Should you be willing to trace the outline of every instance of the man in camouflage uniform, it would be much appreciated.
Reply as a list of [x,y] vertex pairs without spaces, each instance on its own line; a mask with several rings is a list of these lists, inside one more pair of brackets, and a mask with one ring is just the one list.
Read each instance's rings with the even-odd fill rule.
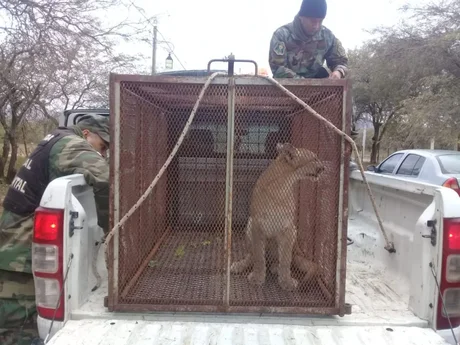
[[108,229],[109,197],[109,165],[104,157],[110,141],[108,116],[89,115],[81,118],[77,125],[67,128],[59,128],[44,138],[21,168],[9,188],[3,203],[4,211],[0,218],[0,345],[20,344],[30,345],[33,339],[37,337],[35,295],[33,277],[31,267],[31,243],[33,234],[34,212],[38,206],[44,191],[50,181],[59,177],[79,173],[83,174],[87,184],[93,187],[99,224],[106,233]]
[[[281,27],[276,30],[273,35],[270,43],[269,62],[274,78],[322,78],[341,79],[346,77],[348,73],[348,57],[341,43],[330,30],[323,26],[322,24],[327,12],[327,7],[326,0],[303,0],[300,10],[292,22]],[[355,129],[355,124],[352,122],[351,138],[356,139],[358,133]],[[329,73],[323,66],[325,61],[332,73]]]
[[[347,69],[348,59],[345,51],[341,43],[330,30],[323,26],[322,23],[326,15],[327,9],[327,5],[325,0],[303,0],[300,10],[292,22],[277,29],[273,34],[270,45],[269,58],[269,62],[274,78],[332,78],[337,79],[344,78],[347,74]],[[323,66],[325,61],[331,71],[331,75]]]

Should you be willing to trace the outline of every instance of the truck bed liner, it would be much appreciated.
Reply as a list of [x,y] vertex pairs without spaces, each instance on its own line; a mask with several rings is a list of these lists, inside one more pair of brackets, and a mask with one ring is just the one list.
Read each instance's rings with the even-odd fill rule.
[[[359,240],[358,234],[364,232],[368,237],[372,235],[372,225],[368,224],[359,218],[350,219],[348,226],[350,236],[355,239],[355,243],[348,248],[349,252],[347,266],[346,302],[352,304],[352,314],[341,317],[324,317],[318,316],[310,317],[288,316],[284,317],[256,314],[237,314],[227,315],[223,314],[179,313],[110,313],[103,305],[104,298],[107,294],[107,279],[105,278],[101,287],[90,295],[88,301],[78,310],[72,312],[72,319],[79,320],[91,318],[100,319],[119,319],[173,321],[218,322],[257,323],[271,323],[291,325],[324,325],[359,326],[357,325],[394,327],[404,326],[428,327],[427,321],[418,318],[408,309],[409,293],[407,286],[400,277],[396,278],[378,268],[375,264],[371,264],[372,256],[368,261],[363,253],[366,248]],[[104,262],[101,250],[99,262]]]

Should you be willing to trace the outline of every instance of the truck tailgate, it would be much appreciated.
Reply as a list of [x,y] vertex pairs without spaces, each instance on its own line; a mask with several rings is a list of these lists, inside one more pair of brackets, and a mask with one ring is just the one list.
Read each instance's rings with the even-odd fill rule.
[[359,326],[301,326],[219,323],[167,322],[87,319],[78,321],[70,321],[50,340],[49,345],[75,345],[79,344],[90,345],[139,345],[143,344],[170,345],[200,345],[207,344],[224,345],[248,344],[255,345],[302,344],[306,345],[313,344],[351,344],[349,345],[370,344],[376,345],[383,344],[415,344],[419,345],[438,344],[448,344],[430,328],[409,327]]

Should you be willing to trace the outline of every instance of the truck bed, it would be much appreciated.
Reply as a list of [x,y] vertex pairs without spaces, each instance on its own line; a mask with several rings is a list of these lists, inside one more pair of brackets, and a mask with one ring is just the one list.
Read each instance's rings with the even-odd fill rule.
[[[349,236],[355,241],[348,249],[346,302],[352,305],[352,314],[343,317],[289,316],[284,317],[256,314],[210,314],[152,313],[148,314],[114,313],[108,312],[103,305],[104,298],[107,294],[107,280],[105,274],[101,288],[90,294],[88,300],[79,309],[72,312],[72,320],[95,319],[113,319],[159,321],[176,321],[248,323],[272,323],[290,325],[294,324],[308,326],[319,325],[330,326],[334,325],[347,326],[384,326],[388,327],[405,326],[427,327],[427,322],[417,317],[408,309],[409,295],[408,286],[401,277],[394,277],[377,264],[369,247],[373,245],[377,236],[375,224],[370,224],[363,218],[350,218],[348,228]],[[104,259],[101,255],[98,262],[103,263]]]
[[157,313],[132,314],[128,313],[109,313],[103,306],[103,300],[107,293],[107,280],[105,279],[101,287],[90,295],[88,301],[79,309],[73,312],[70,322],[50,340],[49,345],[81,344],[98,345],[113,344],[117,345],[166,344],[176,345],[229,344],[265,345],[298,344],[310,345],[317,344],[354,344],[386,344],[422,345],[446,344],[444,340],[429,327],[427,322],[415,316],[408,308],[409,294],[407,289],[408,285],[400,277],[396,278],[377,265],[373,253],[369,249],[376,239],[375,224],[369,224],[362,218],[349,219],[349,236],[354,240],[354,244],[348,247],[347,280],[346,302],[352,304],[352,314],[341,317],[295,316],[245,315]]
[[[92,190],[86,187],[81,193],[75,193],[87,211],[88,231],[76,232],[70,248],[77,257],[70,271],[69,314],[65,322],[56,322],[53,327],[52,337],[48,345],[94,345],[117,344],[121,345],[160,344],[194,345],[209,344],[221,345],[252,344],[276,345],[281,344],[386,344],[446,344],[451,330],[440,333],[431,328],[429,311],[421,309],[431,301],[427,297],[430,278],[422,279],[416,272],[426,258],[429,243],[420,239],[420,229],[415,225],[432,218],[435,207],[433,203],[434,190],[426,186],[382,178],[375,182],[373,191],[378,199],[386,229],[390,237],[396,244],[396,254],[390,254],[384,250],[383,238],[374,218],[358,176],[353,176],[350,192],[350,206],[348,216],[348,236],[355,242],[348,247],[347,260],[345,301],[352,306],[351,315],[338,316],[235,314],[153,312],[149,313],[110,313],[104,306],[104,299],[108,293],[104,254],[100,250],[98,261],[103,278],[103,285],[94,292],[87,293],[95,283],[95,278],[89,269],[91,265],[92,251],[87,249],[100,237],[96,229]],[[47,319],[38,318],[40,334],[44,339],[51,324]]]

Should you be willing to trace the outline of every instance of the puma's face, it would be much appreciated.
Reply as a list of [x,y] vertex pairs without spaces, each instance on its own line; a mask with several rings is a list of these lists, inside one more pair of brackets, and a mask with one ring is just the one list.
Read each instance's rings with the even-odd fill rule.
[[295,170],[295,175],[297,179],[314,178],[316,181],[325,169],[324,165],[318,158],[315,153],[307,149],[303,148],[297,148],[287,142],[286,144],[278,144],[277,149],[280,157]]

